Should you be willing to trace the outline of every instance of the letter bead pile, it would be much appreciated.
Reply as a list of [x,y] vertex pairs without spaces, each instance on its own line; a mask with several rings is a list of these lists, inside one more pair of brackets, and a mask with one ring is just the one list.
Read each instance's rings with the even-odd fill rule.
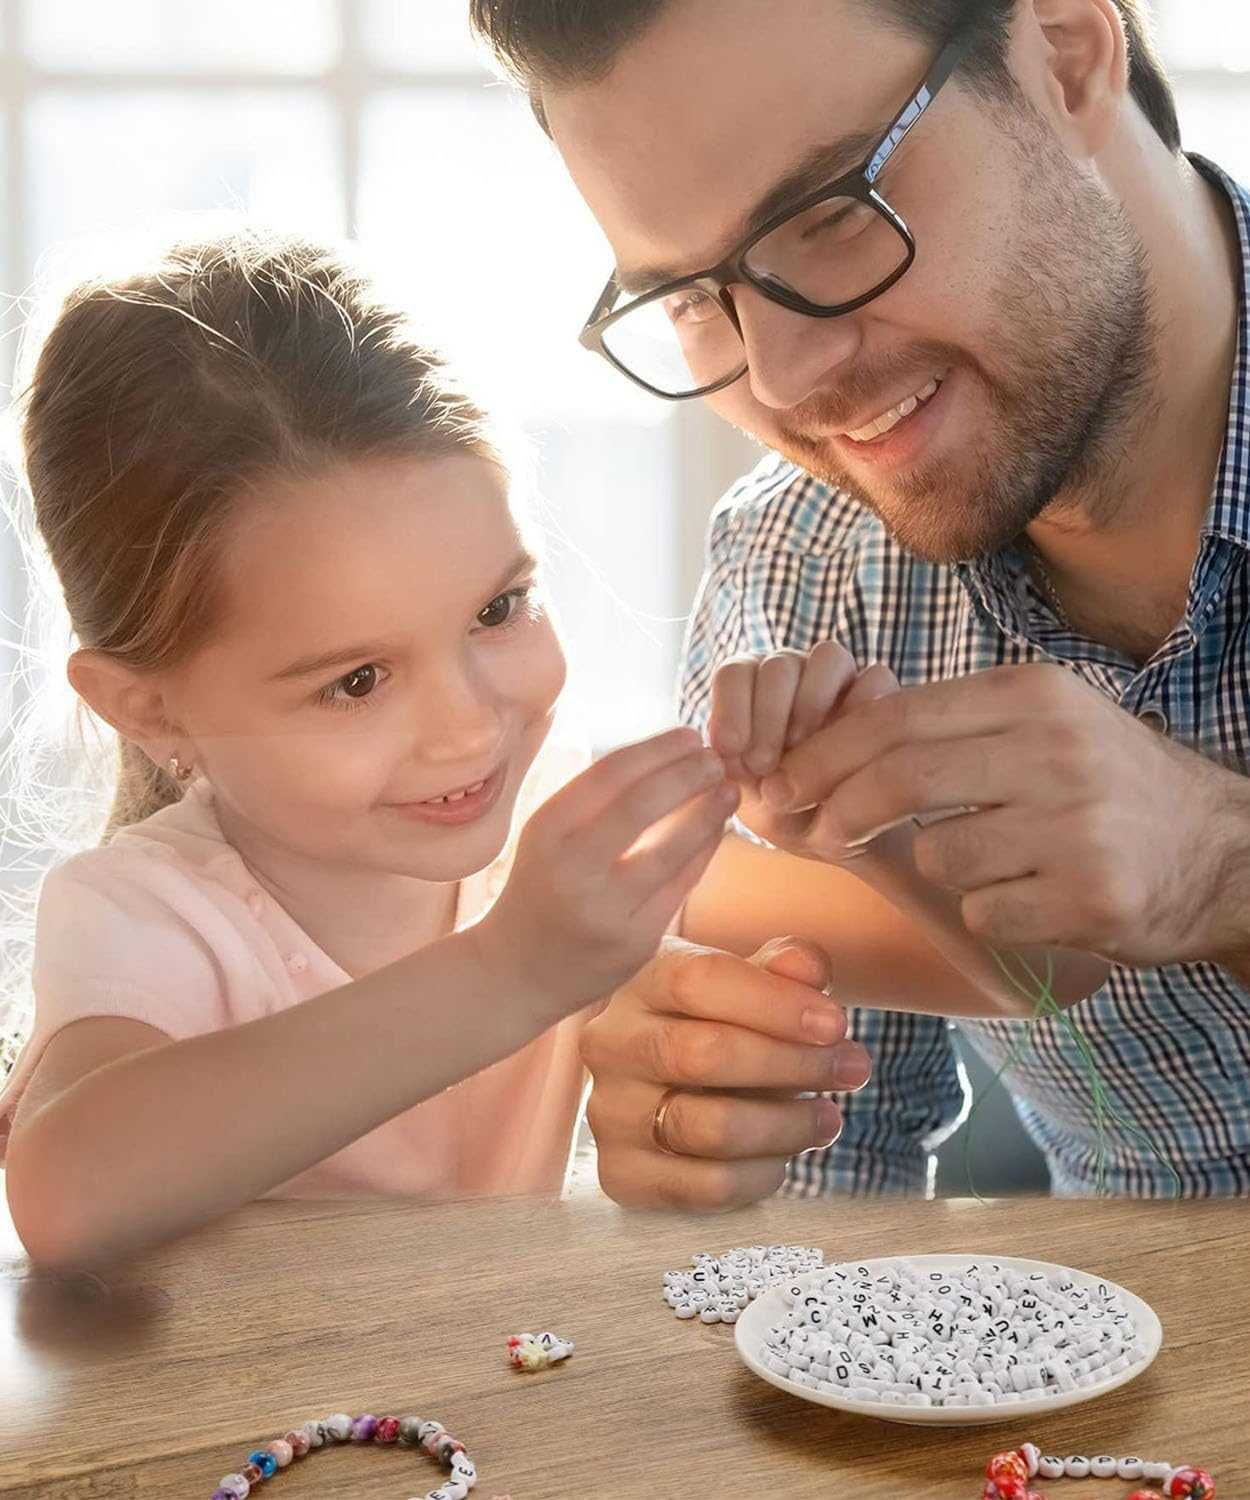
[[1103,1282],[1079,1282],[1068,1274],[1022,1273],[993,1262],[971,1263],[959,1270],[921,1270],[902,1262],[876,1275],[863,1265],[840,1264],[783,1284],[780,1292],[788,1312],[767,1331],[759,1356],[767,1369],[801,1386],[869,1404],[950,1408],[1020,1403],[1097,1386],[1145,1357],[1133,1319],[1122,1299]]
[[666,1271],[663,1277],[663,1299],[680,1320],[700,1319],[704,1323],[735,1323],[744,1308],[770,1286],[800,1274],[819,1269],[825,1264],[823,1251],[809,1247],[780,1245],[766,1246],[735,1247],[716,1256],[707,1252],[694,1255],[690,1269]]

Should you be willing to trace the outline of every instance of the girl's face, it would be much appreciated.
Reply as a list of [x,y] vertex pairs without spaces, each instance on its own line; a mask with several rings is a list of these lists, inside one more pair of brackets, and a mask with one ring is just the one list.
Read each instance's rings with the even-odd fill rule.
[[213,640],[172,676],[166,691],[167,710],[192,742],[197,770],[210,779],[225,822],[245,832],[248,850],[446,883],[487,866],[503,847],[520,783],[543,741],[566,676],[564,658],[537,580],[537,565],[510,510],[506,480],[494,465],[467,454],[446,459],[392,459],[350,463],[311,479],[274,480],[245,496],[220,560],[225,593],[222,625]]

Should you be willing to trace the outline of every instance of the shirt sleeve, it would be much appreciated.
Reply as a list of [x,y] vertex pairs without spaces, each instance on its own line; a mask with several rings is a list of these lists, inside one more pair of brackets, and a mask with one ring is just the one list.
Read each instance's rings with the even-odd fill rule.
[[[849,1007],[849,1034],[864,1045],[873,1059],[873,1075],[866,1087],[854,1095],[831,1095],[842,1107],[845,1129],[832,1147],[795,1156],[788,1165],[784,1196],[895,1194],[923,1195],[928,1189],[934,1149],[958,1124],[965,1106],[964,1083],[946,1017]],[[705,731],[710,712],[711,682],[718,665],[733,655],[792,648],[806,651],[815,644],[810,621],[836,617],[844,643],[859,658],[862,652],[854,611],[855,588],[853,560],[842,555],[815,561],[746,532],[735,517],[734,500],[744,489],[740,485],[712,516],[707,564],[686,635],[679,691],[681,721]]]
[[0,1166],[4,1160],[14,1113],[32,1073],[50,1040],[69,1023],[90,1017],[119,1017],[144,1022],[177,1039],[229,1025],[219,972],[197,916],[198,899],[190,882],[158,856],[110,846],[85,852],[50,871],[44,882],[37,911],[32,980],[34,1011],[32,1030],[0,1095]]

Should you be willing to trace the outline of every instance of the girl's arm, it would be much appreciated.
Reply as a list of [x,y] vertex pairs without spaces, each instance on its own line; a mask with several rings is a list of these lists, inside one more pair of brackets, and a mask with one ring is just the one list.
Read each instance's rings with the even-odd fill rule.
[[15,1223],[33,1260],[66,1267],[114,1259],[183,1233],[295,1176],[401,1112],[509,1055],[559,1021],[618,988],[654,954],[665,929],[717,849],[738,795],[692,731],[680,730],[608,755],[537,810],[522,833],[511,878],[492,910],[475,927],[442,939],[369,976],[250,1023],[175,1042],[133,1021],[83,1019],[57,1033],[36,1069],[9,1140],[7,1193]]
[[61,1267],[117,1259],[179,1235],[267,1192],[412,1106],[516,1051],[558,1018],[520,995],[517,977],[492,971],[472,929],[440,941],[361,980],[256,1021],[176,1042],[149,1026],[112,1017],[79,1020],[53,1037],[22,1098],[8,1147],[7,1188],[13,1221],[33,1261]]
[[[693,942],[749,956],[770,939],[787,934],[811,940],[828,954],[833,974],[832,995],[842,1005],[976,1017],[1028,1016],[1032,1007],[1007,983],[988,948],[963,927],[957,897],[930,884],[898,862],[873,862],[870,854],[855,861],[856,872],[760,845],[731,834],[723,842],[705,877],[686,901],[680,934]],[[1095,955],[1052,951],[1054,996],[1062,1007],[1084,998],[1106,980],[1107,964]],[[1046,973],[1047,953],[1031,950],[1022,955],[1040,977]]]

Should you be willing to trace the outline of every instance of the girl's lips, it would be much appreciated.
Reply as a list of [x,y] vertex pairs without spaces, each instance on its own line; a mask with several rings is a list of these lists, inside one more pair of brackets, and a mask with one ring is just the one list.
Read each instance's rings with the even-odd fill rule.
[[506,778],[506,765],[491,773],[478,789],[454,801],[444,802],[414,802],[390,805],[401,816],[441,826],[455,826],[474,822],[489,812],[498,799]]

